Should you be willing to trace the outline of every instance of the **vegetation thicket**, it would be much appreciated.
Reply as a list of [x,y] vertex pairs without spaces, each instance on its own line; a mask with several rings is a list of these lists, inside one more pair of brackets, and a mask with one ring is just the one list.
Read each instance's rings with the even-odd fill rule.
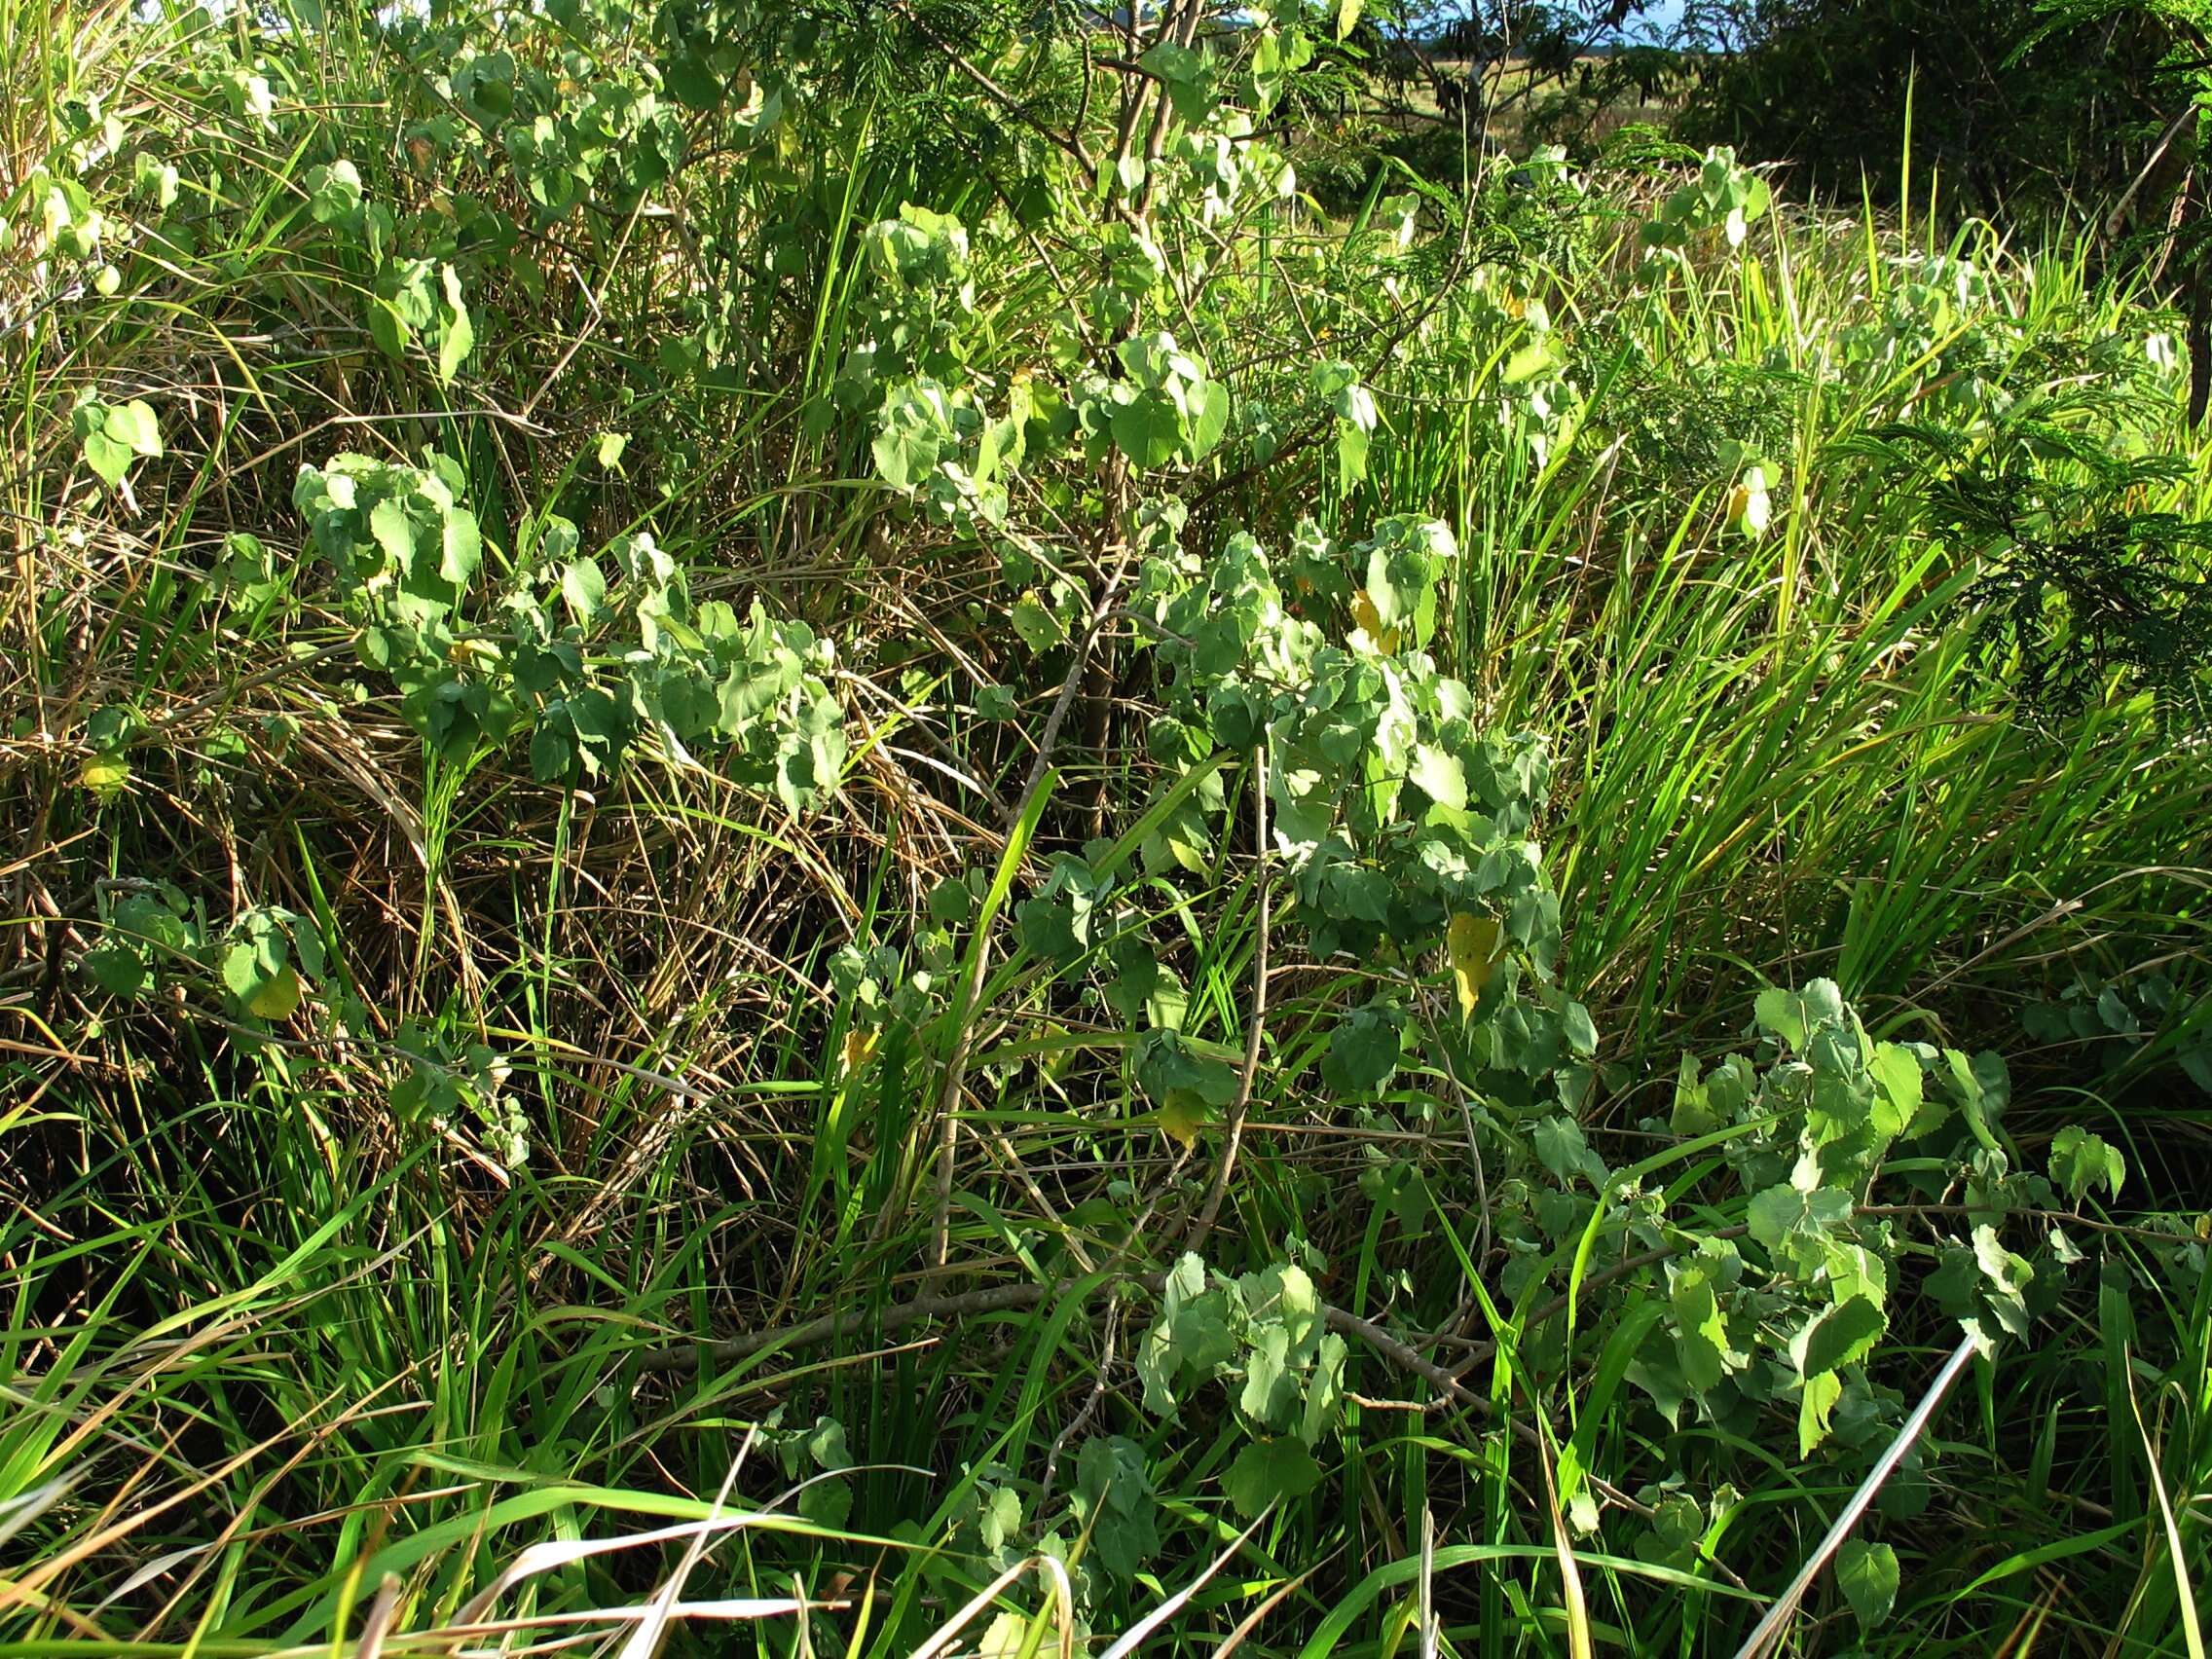
[[1357,147],[1330,113],[1366,83],[1359,7],[1043,8],[970,0],[181,7],[0,0],[0,319],[8,565],[0,596],[0,1653],[88,1659],[603,1647],[881,1656],[1186,1653],[2204,1653],[2196,1598],[2212,1573],[2212,1288],[2205,1270],[2212,459],[2171,258],[1901,206],[1842,215],[1790,203],[1748,158],[1640,135],[1599,156],[1469,144],[1426,171]]

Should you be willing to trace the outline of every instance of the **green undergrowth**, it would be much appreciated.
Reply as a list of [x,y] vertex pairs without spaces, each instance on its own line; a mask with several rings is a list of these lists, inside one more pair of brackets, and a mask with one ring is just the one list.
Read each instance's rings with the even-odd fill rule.
[[0,1651],[66,1659],[660,1643],[778,1655],[1184,1651],[1734,1653],[1808,1565],[1769,1652],[2201,1654],[2212,1406],[2207,1235],[2207,510],[2212,464],[2171,316],[2094,250],[1796,209],[1741,158],[1643,150],[1581,170],[1548,151],[1441,186],[1378,159],[1349,218],[1304,194],[1289,117],[1314,43],[1357,18],[1172,6],[1130,43],[1024,7],[631,5],[202,11],[1,2],[0,320],[8,565],[0,597]]

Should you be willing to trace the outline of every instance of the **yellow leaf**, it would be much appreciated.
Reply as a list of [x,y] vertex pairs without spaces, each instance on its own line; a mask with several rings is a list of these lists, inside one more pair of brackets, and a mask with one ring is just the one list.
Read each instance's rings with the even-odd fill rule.
[[1159,1127],[1188,1152],[1195,1146],[1198,1130],[1210,1115],[1203,1099],[1195,1091],[1187,1089],[1170,1089],[1154,1117]]
[[1000,1612],[986,1630],[977,1649],[977,1659],[1014,1659],[1022,1651],[1029,1629],[1029,1621],[1020,1615],[1011,1612]]
[[863,1030],[857,1026],[847,1029],[842,1044],[842,1069],[848,1074],[860,1068],[874,1051],[880,1042],[880,1030]]
[[284,964],[276,975],[262,984],[245,1006],[248,1013],[265,1019],[281,1020],[289,1017],[301,1002],[301,986],[297,974],[289,964]]
[[79,784],[104,799],[113,797],[126,788],[131,775],[129,761],[118,754],[102,754],[88,758],[81,767],[78,776]]
[[1771,520],[1771,501],[1761,469],[1752,468],[1746,478],[1731,487],[1726,503],[1726,520],[1748,537],[1754,540],[1763,536]]
[[1463,1019],[1471,1017],[1494,966],[1502,931],[1498,922],[1489,916],[1468,912],[1453,913],[1447,928],[1446,948]]
[[1385,655],[1394,653],[1398,641],[1398,631],[1383,626],[1378,609],[1366,590],[1362,589],[1355,593],[1350,607],[1352,619],[1356,627],[1367,634],[1379,651]]

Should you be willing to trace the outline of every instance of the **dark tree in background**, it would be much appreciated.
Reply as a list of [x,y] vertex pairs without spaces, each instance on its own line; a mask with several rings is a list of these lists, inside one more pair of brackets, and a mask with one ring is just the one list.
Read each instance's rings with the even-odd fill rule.
[[1895,203],[1908,187],[1925,202],[1924,182],[1935,172],[1958,211],[2009,216],[2056,210],[2088,215],[2118,200],[2175,109],[2160,75],[2171,34],[2160,21],[2132,7],[2057,24],[2032,0],[1726,0],[1691,6],[1684,31],[1714,52],[1686,112],[1681,134],[1693,142],[1733,144],[1746,154],[1789,160],[1796,190],[1856,202],[1864,184],[1878,203]]
[[1792,163],[1794,187],[1811,196],[1927,205],[1931,179],[1949,219],[1978,213],[2009,229],[2053,219],[2089,231],[2098,259],[2136,273],[2185,312],[2192,363],[2189,413],[2201,422],[2212,396],[2212,0],[1693,0],[1681,32],[1705,51],[1696,89],[1680,123],[1681,135]]

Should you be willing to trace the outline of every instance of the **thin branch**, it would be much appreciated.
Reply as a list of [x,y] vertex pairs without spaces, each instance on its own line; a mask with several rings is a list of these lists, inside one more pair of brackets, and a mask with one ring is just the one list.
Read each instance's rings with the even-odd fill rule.
[[1096,1414],[1108,1389],[1122,1307],[1121,1299],[1117,1295],[1109,1305],[1093,1384],[1081,1411],[1061,1429],[1049,1451],[1041,1478],[1036,1509],[1040,1514],[1046,1510],[1053,1488],[1058,1461],[1066,1446],[1080,1434]]
[[1075,1281],[1052,1284],[1017,1283],[948,1295],[926,1295],[880,1310],[860,1309],[826,1315],[794,1325],[775,1327],[718,1341],[695,1341],[648,1351],[640,1358],[643,1373],[689,1373],[697,1370],[704,1356],[723,1364],[774,1348],[794,1349],[817,1346],[872,1329],[883,1336],[934,1319],[956,1319],[982,1313],[1031,1308],[1050,1297],[1073,1293]]
[[1079,134],[1066,134],[1042,123],[1022,102],[998,85],[987,73],[971,62],[964,53],[930,27],[910,5],[899,5],[895,9],[923,38],[946,55],[953,67],[973,82],[1006,113],[1067,153],[1083,166],[1096,185],[1100,177],[1099,167]]

